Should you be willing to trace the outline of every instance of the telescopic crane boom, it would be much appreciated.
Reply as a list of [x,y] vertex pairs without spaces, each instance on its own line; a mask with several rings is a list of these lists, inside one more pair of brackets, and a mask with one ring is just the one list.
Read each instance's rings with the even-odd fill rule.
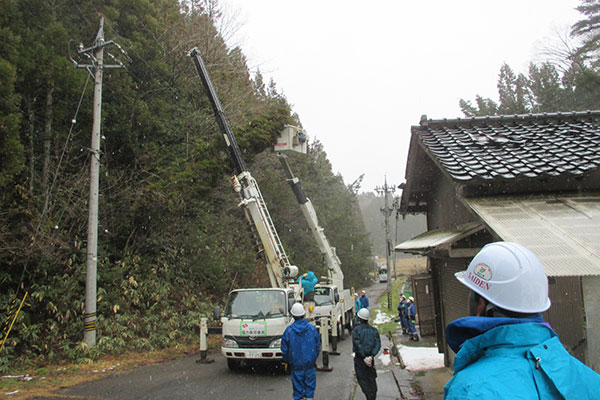
[[236,175],[232,177],[232,185],[234,189],[240,196],[240,204],[244,209],[246,217],[255,226],[264,250],[267,268],[271,286],[275,288],[284,288],[287,284],[288,278],[293,278],[297,273],[297,267],[291,266],[257,183],[246,166],[240,150],[215,90],[199,50],[195,47],[190,53],[207,94],[230,154]]
[[288,160],[287,154],[292,152],[304,154],[308,154],[308,138],[303,130],[294,126],[286,125],[279,138],[275,146],[275,150],[286,175],[286,180],[290,186],[303,213],[321,253],[322,253],[327,267],[328,277],[332,284],[336,285],[342,289],[344,276],[341,266],[341,262],[336,253],[335,247],[331,246],[324,232],[324,229],[320,226],[316,212],[310,199],[306,196],[299,179],[294,174]]

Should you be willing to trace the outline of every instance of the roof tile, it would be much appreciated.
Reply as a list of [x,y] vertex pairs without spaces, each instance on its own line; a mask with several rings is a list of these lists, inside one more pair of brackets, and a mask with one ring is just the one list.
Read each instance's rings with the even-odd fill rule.
[[482,117],[452,120],[422,120],[418,132],[419,138],[430,153],[456,181],[469,181],[474,179],[487,180],[496,178],[513,179],[517,177],[536,178],[545,176],[578,175],[600,167],[600,111],[589,112]]

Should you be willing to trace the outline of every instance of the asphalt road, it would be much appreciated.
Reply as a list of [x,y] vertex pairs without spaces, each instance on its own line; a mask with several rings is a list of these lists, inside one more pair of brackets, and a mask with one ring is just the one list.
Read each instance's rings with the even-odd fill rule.
[[[198,364],[199,355],[182,358],[168,362],[138,368],[132,371],[63,389],[51,399],[219,399],[258,399],[265,400],[291,398],[292,386],[290,377],[281,370],[271,365],[263,365],[245,368],[239,371],[229,371],[225,359],[220,353],[214,352],[208,356],[216,361],[210,364]],[[318,371],[316,398],[327,399],[353,399],[356,391],[353,363],[351,338],[347,335],[345,340],[338,344],[339,356],[329,355],[329,365],[334,368],[332,372]],[[368,289],[372,304],[385,289],[385,284],[378,284]],[[359,388],[357,399],[363,398]],[[321,356],[316,364],[322,365]]]

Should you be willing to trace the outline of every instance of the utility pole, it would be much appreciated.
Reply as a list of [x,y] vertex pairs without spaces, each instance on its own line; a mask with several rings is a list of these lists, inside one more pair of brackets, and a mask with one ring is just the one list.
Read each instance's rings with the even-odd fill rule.
[[100,26],[94,44],[88,48],[84,48],[81,42],[78,47],[78,54],[85,56],[90,60],[92,64],[79,64],[73,60],[77,68],[85,68],[94,78],[94,92],[92,133],[90,153],[90,188],[89,199],[86,271],[86,280],[84,326],[84,340],[89,347],[94,346],[96,342],[96,309],[97,287],[97,258],[98,224],[99,173],[100,167],[100,143],[103,69],[108,68],[122,68],[124,65],[104,65],[103,60],[105,47],[110,44],[116,44],[112,41],[104,42],[104,17],[100,21]]
[[[399,197],[395,197],[393,202],[392,204],[392,208],[396,211],[395,214],[395,232],[394,247],[399,244],[398,243],[398,222],[400,213],[399,212],[400,207],[399,206],[400,199]],[[396,277],[397,252],[394,251],[393,265],[394,273],[394,277]]]
[[382,187],[378,187],[374,190],[380,195],[384,194],[384,206],[381,210],[384,216],[384,220],[386,237],[386,262],[388,270],[387,288],[388,308],[389,310],[393,310],[392,299],[392,280],[390,264],[391,247],[389,225],[389,218],[394,209],[388,205],[389,195],[395,191],[395,185],[388,186],[387,181],[387,177],[385,177],[384,186]]

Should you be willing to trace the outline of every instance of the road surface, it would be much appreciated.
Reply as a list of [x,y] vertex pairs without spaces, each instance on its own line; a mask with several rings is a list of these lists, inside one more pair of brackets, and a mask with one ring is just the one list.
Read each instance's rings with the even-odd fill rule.
[[[258,366],[237,371],[229,371],[225,359],[220,353],[214,352],[208,356],[216,361],[210,364],[198,364],[199,355],[191,356],[159,364],[141,367],[132,371],[63,389],[57,393],[52,399],[178,399],[242,399],[246,400],[257,399],[263,400],[291,398],[292,388],[290,377],[281,370],[268,365]],[[333,372],[318,371],[316,398],[327,399],[354,399],[356,390],[356,399],[365,398],[356,387],[353,363],[351,338],[347,335],[345,340],[338,343],[339,356],[329,355],[329,365],[333,367]],[[385,284],[377,284],[367,290],[373,304],[385,289]],[[317,365],[322,365],[320,356]]]

